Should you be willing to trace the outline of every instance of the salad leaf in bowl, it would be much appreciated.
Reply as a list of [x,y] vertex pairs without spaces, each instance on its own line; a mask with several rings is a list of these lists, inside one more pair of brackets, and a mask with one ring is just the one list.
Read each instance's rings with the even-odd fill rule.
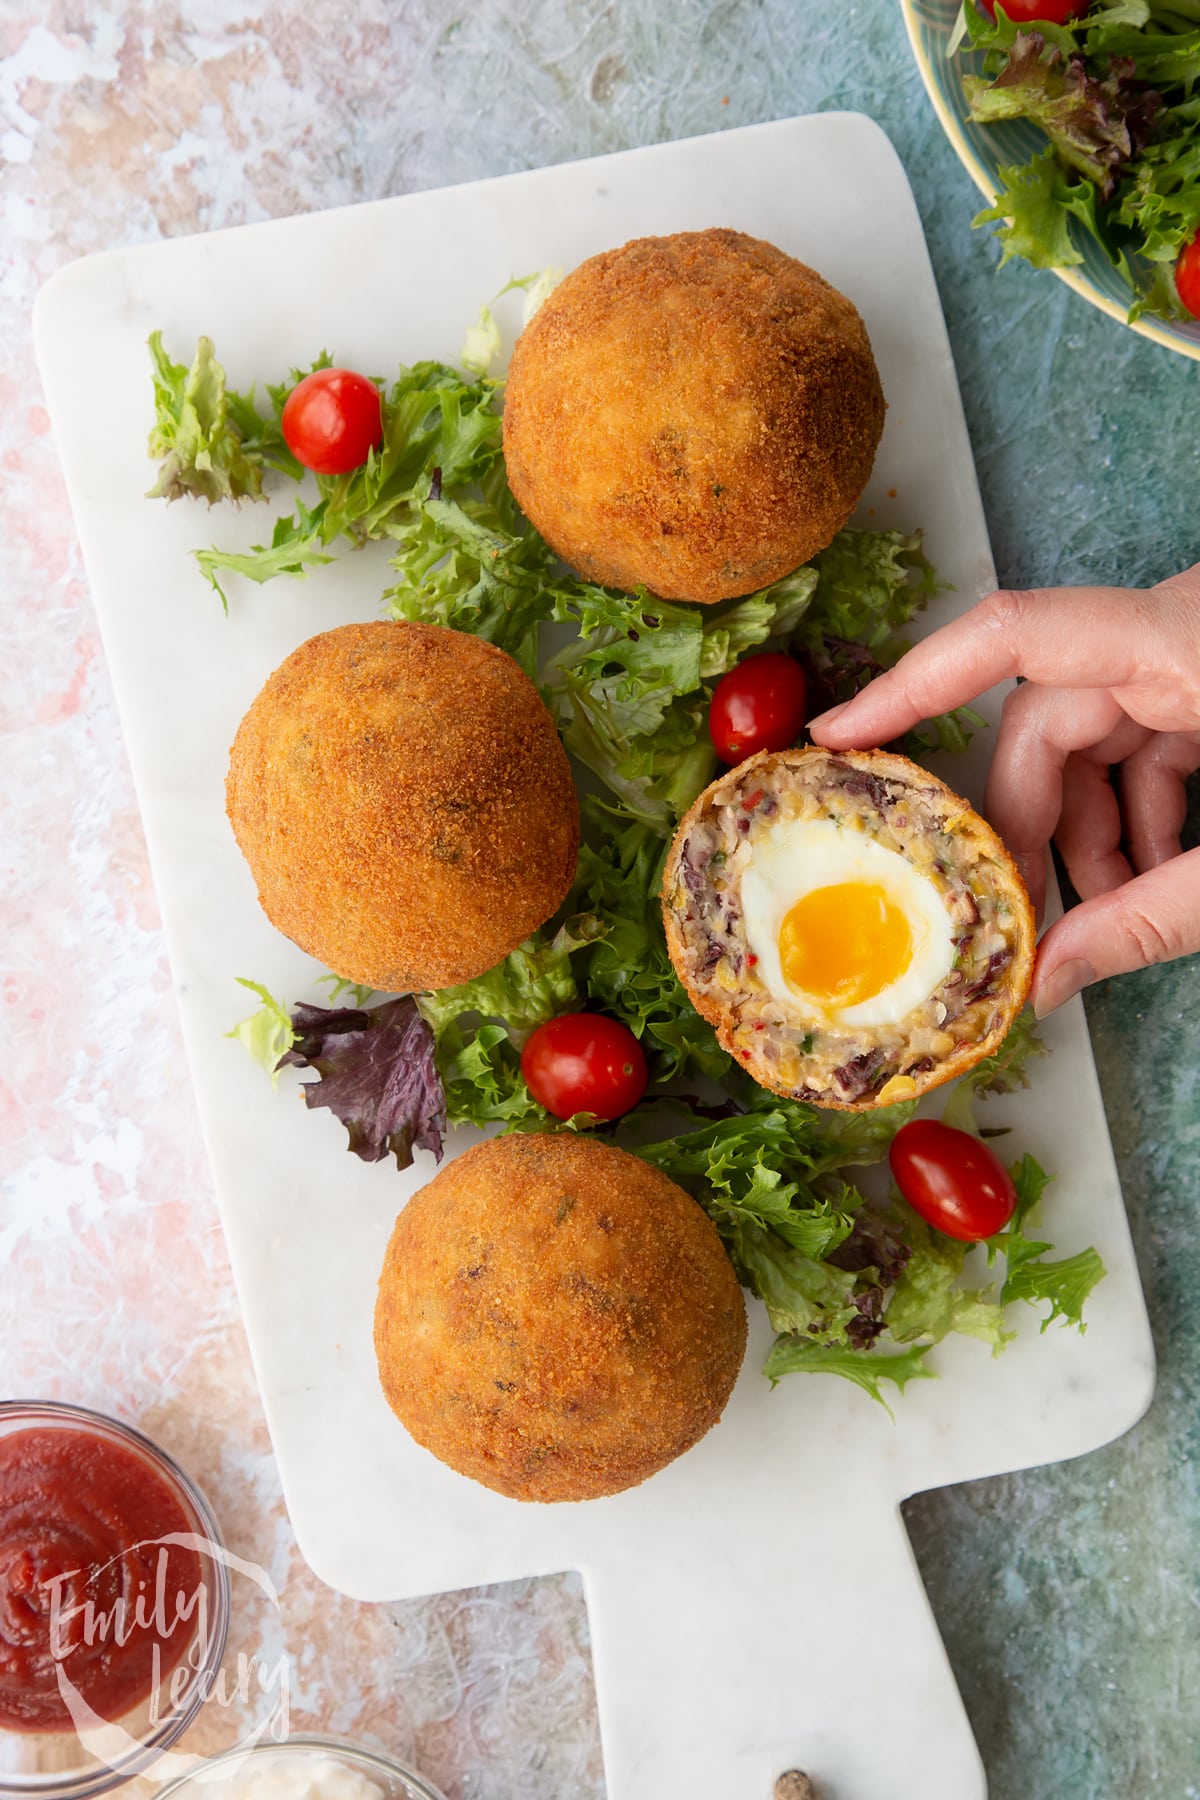
[[993,226],[1003,247],[1001,265],[1016,255],[1055,274],[1090,303],[1154,341],[1200,361],[1200,0],[1098,0],[1068,8],[1058,0],[999,0],[984,7],[975,0],[900,0],[917,64],[944,131],[989,204],[973,223]]

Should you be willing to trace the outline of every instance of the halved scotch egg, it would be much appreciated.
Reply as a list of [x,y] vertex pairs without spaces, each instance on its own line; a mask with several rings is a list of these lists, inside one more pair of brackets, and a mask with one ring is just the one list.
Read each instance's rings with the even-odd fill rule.
[[912,1098],[964,1072],[997,1049],[1027,998],[1033,967],[1035,928],[1029,899],[1013,860],[991,827],[945,784],[906,758],[887,752],[805,748],[759,754],[719,778],[700,795],[679,826],[663,875],[663,908],[668,947],[677,972],[698,1012],[714,1025],[720,1042],[761,1086],[807,1103],[842,1110],[863,1110]]

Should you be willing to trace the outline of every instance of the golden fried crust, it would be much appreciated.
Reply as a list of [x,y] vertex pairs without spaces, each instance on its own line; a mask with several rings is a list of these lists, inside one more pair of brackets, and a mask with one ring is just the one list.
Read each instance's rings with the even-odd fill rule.
[[[1027,1000],[1032,981],[1036,943],[1036,923],[1029,897],[1016,863],[991,825],[943,782],[905,756],[880,750],[826,752],[806,746],[779,752],[763,751],[721,776],[699,795],[679,824],[664,869],[661,905],[669,957],[695,1009],[714,1027],[719,1043],[760,1085],[790,1097],[798,1097],[829,1110],[862,1111],[915,1098],[963,1074],[999,1049]],[[881,1091],[852,1102],[778,1082],[769,1064],[747,1048],[747,1035],[740,1027],[741,995],[736,991],[718,994],[698,983],[687,946],[680,908],[671,901],[681,890],[681,860],[692,831],[713,805],[714,794],[734,778],[749,778],[751,788],[781,765],[801,766],[806,758],[831,757],[857,771],[936,792],[954,815],[955,833],[968,855],[987,862],[1012,916],[1013,954],[988,1010],[985,1028],[958,1042],[931,1067],[897,1078]]]
[[852,513],[869,476],[883,425],[885,402],[866,330],[852,303],[813,271],[769,244],[732,230],[714,229],[634,241],[584,262],[553,292],[518,339],[509,371],[504,412],[504,444],[509,483],[521,507],[566,563],[588,578],[629,591],[641,584],[664,598],[712,602],[763,588],[825,548]]
[[231,750],[226,809],[271,923],[342,977],[385,991],[417,991],[457,984],[488,970],[558,908],[574,875],[579,837],[578,805],[571,772],[549,712],[532,684],[509,655],[472,636],[432,625],[383,621],[342,626],[303,643],[270,677],[242,721]]
[[541,1501],[583,1500],[611,1494],[641,1482],[693,1445],[716,1423],[730,1395],[744,1355],[747,1327],[741,1290],[715,1228],[697,1202],[651,1165],[608,1144],[570,1134],[512,1135],[485,1142],[451,1161],[406,1206],[393,1229],[379,1285],[373,1335],[385,1397],[413,1438],[454,1469],[512,1498]]

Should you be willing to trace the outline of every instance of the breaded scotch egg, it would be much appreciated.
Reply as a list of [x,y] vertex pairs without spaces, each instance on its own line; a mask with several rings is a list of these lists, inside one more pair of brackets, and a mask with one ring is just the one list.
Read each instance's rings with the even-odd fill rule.
[[904,757],[884,752],[802,748],[754,756],[707,788],[680,823],[662,882],[664,917],[671,959],[697,1010],[715,1026],[720,1042],[762,1086],[807,1103],[842,1110],[863,1110],[915,1097],[964,1072],[999,1047],[1025,1001],[1031,981],[1035,941],[1033,913],[1016,865],[991,827],[942,782]]
[[385,991],[417,991],[457,984],[492,967],[558,908],[574,876],[579,837],[578,805],[572,775],[550,715],[532,683],[508,654],[470,635],[424,623],[379,622],[341,626],[306,641],[271,675],[243,719],[232,747],[227,784],[227,813],[271,922],[343,978]]
[[634,241],[585,261],[554,290],[518,339],[507,376],[503,442],[510,485],[521,507],[564,561],[588,579],[626,590],[644,586],[663,598],[710,602],[755,591],[792,571],[826,546],[850,516],[867,481],[883,426],[885,403],[867,332],[853,304],[814,271],[766,242],[725,228]]
[[640,1483],[696,1443],[719,1420],[743,1360],[747,1328],[741,1289],[715,1227],[695,1200],[643,1160],[593,1138],[562,1134],[504,1136],[476,1146],[450,1162],[403,1208],[390,1239],[378,1290],[374,1332],[382,1388],[391,1407],[416,1441],[458,1472],[514,1499],[550,1502],[598,1498]]

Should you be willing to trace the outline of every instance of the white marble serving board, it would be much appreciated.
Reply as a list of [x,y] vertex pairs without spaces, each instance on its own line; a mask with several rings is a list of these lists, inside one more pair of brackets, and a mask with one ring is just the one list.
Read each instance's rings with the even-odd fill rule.
[[[375,1601],[577,1566],[586,1576],[607,1779],[611,1800],[767,1800],[776,1773],[797,1763],[822,1776],[827,1800],[978,1800],[985,1788],[977,1753],[910,1555],[897,1505],[915,1490],[1083,1453],[1128,1428],[1150,1401],[1152,1349],[1080,1004],[1052,1019],[1034,1090],[992,1108],[1057,1176],[1045,1209],[1052,1236],[1064,1254],[1094,1242],[1111,1272],[1090,1303],[1086,1337],[1022,1317],[1018,1341],[997,1361],[978,1342],[950,1342],[932,1355],[941,1380],[914,1384],[889,1416],[848,1382],[794,1376],[773,1392],[758,1372],[771,1335],[756,1303],[746,1366],[723,1421],[695,1450],[639,1489],[598,1503],[523,1507],[460,1478],[416,1446],[390,1414],[377,1385],[370,1335],[375,1280],[396,1210],[434,1167],[422,1153],[408,1174],[353,1159],[332,1116],[304,1113],[290,1073],[274,1097],[265,1077],[224,1034],[249,1008],[233,976],[253,976],[287,999],[314,997],[315,966],[267,925],[223,814],[223,777],[235,726],[265,677],[301,639],[343,620],[374,616],[387,571],[382,551],[347,557],[304,583],[231,584],[228,619],[187,554],[197,544],[246,545],[270,533],[269,511],[148,502],[151,393],[145,337],[158,326],[178,358],[208,332],[236,385],[279,378],[326,346],[341,361],[383,375],[403,360],[457,357],[466,325],[511,276],[578,260],[637,235],[729,224],[764,237],[815,266],[857,302],[872,336],[891,410],[861,521],[926,529],[929,550],[953,591],[931,609],[931,624],[974,601],[994,581],[988,542],[947,336],[914,202],[892,146],[868,119],[829,113],[449,189],[114,253],[70,266],[43,291],[35,319],[41,364],[123,720],[165,922],[193,1074],[254,1360],[297,1539],[316,1573],[348,1594]],[[956,783],[978,793],[984,744],[956,769]],[[520,297],[500,308],[511,336]]]

